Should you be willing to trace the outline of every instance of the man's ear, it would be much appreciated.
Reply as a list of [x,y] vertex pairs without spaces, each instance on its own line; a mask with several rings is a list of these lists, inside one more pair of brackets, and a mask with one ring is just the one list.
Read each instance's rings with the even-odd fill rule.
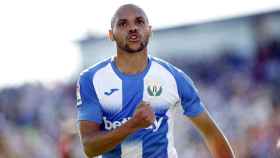
[[149,27],[150,37],[154,36],[153,35],[152,26],[150,24]]
[[108,33],[108,38],[112,41],[114,41],[113,33],[112,30],[109,30]]

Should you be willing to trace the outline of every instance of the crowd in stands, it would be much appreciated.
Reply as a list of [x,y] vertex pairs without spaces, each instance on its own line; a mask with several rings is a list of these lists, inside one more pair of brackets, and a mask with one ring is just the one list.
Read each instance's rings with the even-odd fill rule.
[[[238,158],[280,158],[280,149],[276,147],[277,141],[280,137],[280,44],[278,39],[274,39],[257,48],[254,57],[246,57],[238,55],[237,50],[227,50],[220,55],[210,59],[205,59],[195,62],[185,62],[183,57],[174,57],[167,60],[184,70],[194,81],[199,91],[202,101],[219,126],[228,138]],[[13,87],[5,87],[0,90],[0,158],[84,158],[77,132],[76,123],[75,83],[55,83],[48,85],[33,82]],[[177,118],[175,122],[175,142],[180,158],[191,158],[195,157],[204,158],[211,158],[202,139],[197,132],[188,121],[181,113],[180,107],[178,107],[175,114]]]

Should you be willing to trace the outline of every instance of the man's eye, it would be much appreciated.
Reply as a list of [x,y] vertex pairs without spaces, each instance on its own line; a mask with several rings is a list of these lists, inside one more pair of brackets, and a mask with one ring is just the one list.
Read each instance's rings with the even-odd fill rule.
[[121,22],[120,21],[119,26],[122,27],[126,26],[126,22]]
[[144,24],[144,21],[142,20],[137,20],[137,24]]

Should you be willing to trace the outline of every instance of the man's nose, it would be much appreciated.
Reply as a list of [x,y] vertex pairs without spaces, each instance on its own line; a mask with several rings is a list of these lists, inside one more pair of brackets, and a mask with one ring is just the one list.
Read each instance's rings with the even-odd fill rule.
[[129,33],[134,33],[138,31],[138,27],[134,24],[131,24],[129,28]]

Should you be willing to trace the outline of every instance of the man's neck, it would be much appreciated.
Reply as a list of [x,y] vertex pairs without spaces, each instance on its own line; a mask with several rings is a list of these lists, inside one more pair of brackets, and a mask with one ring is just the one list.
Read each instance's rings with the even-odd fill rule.
[[136,74],[144,71],[148,63],[147,56],[147,51],[146,49],[142,52],[130,53],[118,51],[115,60],[117,66],[119,70],[125,74]]

